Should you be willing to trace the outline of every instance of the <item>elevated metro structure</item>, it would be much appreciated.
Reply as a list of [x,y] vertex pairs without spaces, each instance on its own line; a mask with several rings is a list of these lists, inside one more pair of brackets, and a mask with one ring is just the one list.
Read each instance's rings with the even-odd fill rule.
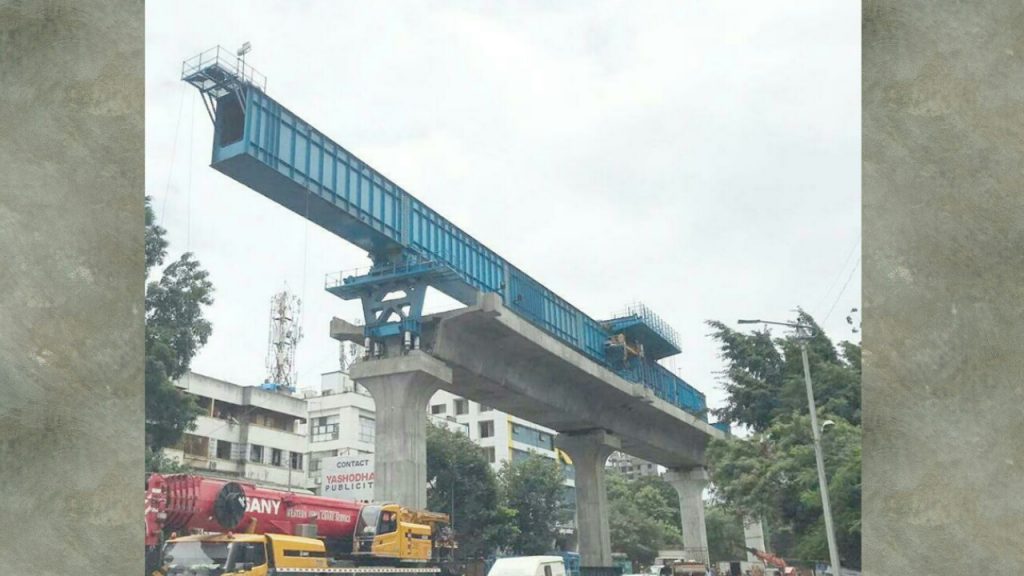
[[[700,493],[707,479],[703,471],[705,443],[722,432],[708,424],[705,396],[657,362],[681,352],[675,331],[643,305],[634,305],[610,319],[596,321],[498,255],[265,94],[265,79],[225,50],[217,48],[185,61],[181,78],[199,90],[215,127],[211,167],[367,251],[373,265],[365,273],[329,275],[325,289],[344,299],[358,299],[362,303],[365,325],[357,327],[334,319],[331,336],[364,344],[367,356],[352,368],[352,378],[372,391],[377,407],[377,496],[422,508],[425,504],[425,405],[439,387],[560,431],[558,441],[576,465],[580,552],[584,565],[611,566],[602,471],[605,458],[617,448],[671,468],[680,493],[685,546],[699,556],[707,550]],[[463,309],[431,316],[422,315],[426,287],[435,288],[467,306]]]

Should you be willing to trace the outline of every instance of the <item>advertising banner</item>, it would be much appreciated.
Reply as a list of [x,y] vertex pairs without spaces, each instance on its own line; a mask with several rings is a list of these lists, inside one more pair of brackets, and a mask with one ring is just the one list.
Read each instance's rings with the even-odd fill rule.
[[322,496],[355,501],[369,501],[373,500],[375,475],[374,470],[374,455],[360,455],[358,456],[341,456],[325,458],[321,461],[321,480],[320,487]]

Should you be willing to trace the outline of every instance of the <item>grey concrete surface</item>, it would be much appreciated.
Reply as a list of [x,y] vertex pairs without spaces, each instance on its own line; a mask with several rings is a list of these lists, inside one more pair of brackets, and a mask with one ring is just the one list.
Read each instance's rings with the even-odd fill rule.
[[668,467],[688,467],[704,465],[704,449],[709,439],[725,435],[698,418],[660,399],[651,397],[642,385],[629,382],[585,357],[505,308],[497,294],[482,294],[479,304],[424,319],[423,349],[448,364],[453,372],[452,382],[444,389],[561,432],[585,431],[597,428],[609,430],[621,439],[623,451]]
[[921,0],[867,1],[863,5],[863,217],[864,221],[863,424],[863,567],[865,575],[984,573],[1020,574],[1024,524],[1024,298],[1024,3],[1017,1],[970,2]]
[[708,563],[708,545],[703,498],[703,492],[709,482],[709,476],[705,468],[697,468],[668,470],[664,477],[675,489],[679,497],[682,528],[683,545],[687,558]]
[[138,576],[143,570],[143,226],[143,6],[140,1],[50,0],[36,2],[0,1],[0,571],[10,574]]
[[[762,551],[767,551],[765,541],[763,527],[763,523],[760,518],[750,517],[745,517],[743,520],[744,542],[746,547]],[[752,563],[758,561],[755,555],[748,551],[746,554],[747,561]]]
[[[641,385],[624,380],[506,309],[497,294],[481,294],[476,305],[427,317],[423,320],[422,350],[403,355],[397,338],[387,344],[389,357],[356,363],[351,377],[371,391],[377,404],[377,473],[376,497],[405,503],[425,501],[425,490],[384,481],[385,477],[405,481],[414,475],[425,477],[425,455],[421,468],[412,465],[419,455],[418,441],[424,431],[408,429],[417,410],[424,412],[431,393],[440,388],[558,431],[556,441],[571,457],[576,467],[577,507],[581,561],[588,566],[611,566],[611,553],[603,472],[604,462],[613,450],[619,450],[671,468],[703,470],[707,441],[725,434],[696,417],[653,396]],[[685,500],[683,530],[694,543],[691,550],[705,556],[707,547],[701,491],[706,483],[706,474],[696,492],[697,502]],[[339,340],[360,341],[359,328],[337,318],[331,322],[331,336]],[[405,364],[431,366],[432,375],[414,379],[408,375],[416,372]],[[388,425],[380,415],[382,404],[394,417]],[[692,474],[685,476],[687,490],[696,483]]]
[[603,567],[612,566],[612,554],[609,524],[609,515],[604,470],[605,462],[612,452],[622,448],[618,438],[602,430],[594,430],[589,432],[560,434],[556,437],[556,446],[568,454],[574,466],[576,498],[578,551],[580,555],[580,566]]
[[426,510],[427,506],[426,447],[426,410],[430,399],[437,390],[451,381],[451,370],[440,361],[420,351],[411,351],[409,355],[355,362],[350,372],[351,378],[370,392],[374,399],[375,409],[375,472],[374,499],[380,501],[394,502],[416,509]]

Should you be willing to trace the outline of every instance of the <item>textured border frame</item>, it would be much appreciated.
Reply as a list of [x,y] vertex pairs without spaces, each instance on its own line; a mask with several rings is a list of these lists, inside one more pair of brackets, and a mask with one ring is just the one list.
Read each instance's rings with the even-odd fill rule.
[[865,575],[976,573],[1019,574],[1024,520],[1024,288],[1024,4],[1017,1],[963,2],[948,0],[865,0],[863,7],[863,238],[864,265],[863,460],[863,563]]
[[143,282],[144,113],[143,2],[136,0],[0,0],[0,483],[0,564],[7,573],[43,575],[94,574],[137,576],[143,572]]
[[[1019,352],[1024,338],[1024,127],[1024,5],[1010,0],[983,3],[865,0],[863,37],[865,304],[864,566],[866,574],[925,574],[985,568],[1010,574],[1016,570],[1024,508],[1024,418],[1024,356]],[[137,1],[59,0],[28,2],[5,0],[0,8],[0,319],[0,564],[13,573],[68,574],[100,567],[106,575],[138,575],[142,563],[142,494],[142,392],[143,3]],[[140,554],[111,554],[112,550],[134,550]]]

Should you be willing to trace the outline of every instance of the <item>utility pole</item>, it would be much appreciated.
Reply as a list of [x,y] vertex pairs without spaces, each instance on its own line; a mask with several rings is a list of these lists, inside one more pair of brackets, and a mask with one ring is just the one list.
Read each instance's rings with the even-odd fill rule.
[[817,422],[816,406],[814,398],[808,358],[807,343],[811,335],[811,327],[804,324],[800,324],[754,320],[739,320],[738,324],[771,324],[785,326],[796,329],[800,343],[802,360],[812,431],[817,471],[831,565],[833,573],[837,576],[841,574],[838,550],[835,538],[828,492],[828,488],[821,444],[821,431]]

